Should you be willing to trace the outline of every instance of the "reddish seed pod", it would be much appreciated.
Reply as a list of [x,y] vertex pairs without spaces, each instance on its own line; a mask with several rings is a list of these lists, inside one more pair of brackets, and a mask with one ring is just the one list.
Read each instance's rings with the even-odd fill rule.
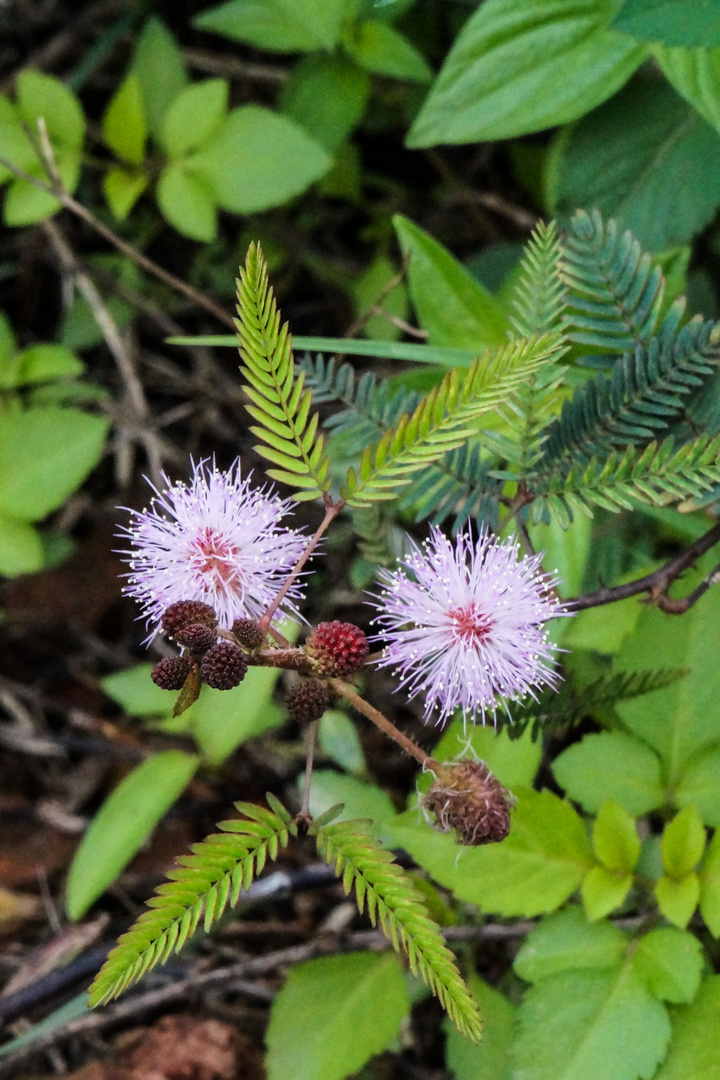
[[202,624],[213,627],[217,626],[217,618],[215,612],[211,606],[200,601],[190,600],[183,600],[170,605],[164,612],[161,619],[162,630],[169,636],[175,638],[179,631],[194,624]]
[[320,623],[310,634],[305,645],[305,651],[315,663],[316,670],[320,674],[330,676],[343,676],[353,673],[362,667],[369,652],[369,647],[366,636],[362,630],[353,624],[336,621]]
[[213,646],[205,653],[200,666],[200,674],[203,682],[212,688],[220,690],[229,690],[238,685],[244,678],[248,668],[246,657],[241,649],[229,642],[219,642]]
[[320,719],[330,703],[330,695],[325,684],[316,680],[304,680],[291,688],[286,695],[286,704],[290,717],[294,720],[301,723],[308,723]]
[[194,654],[203,654],[217,642],[217,632],[216,628],[200,623],[195,623],[178,631],[174,637],[177,642]]
[[241,645],[250,650],[258,649],[264,644],[266,637],[261,628],[259,623],[251,619],[243,618],[238,618],[233,623],[231,629],[233,634]]
[[189,674],[192,666],[191,662],[184,657],[165,657],[158,662],[152,670],[151,677],[154,683],[162,689],[176,691],[182,689]]

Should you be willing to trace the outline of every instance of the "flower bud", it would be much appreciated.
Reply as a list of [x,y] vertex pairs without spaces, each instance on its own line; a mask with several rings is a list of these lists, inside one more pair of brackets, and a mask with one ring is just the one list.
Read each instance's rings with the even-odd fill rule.
[[315,669],[319,674],[327,676],[342,676],[350,674],[362,667],[369,651],[367,639],[363,631],[353,624],[337,621],[323,622],[309,635],[304,647],[306,654],[314,661]]
[[286,698],[286,704],[290,717],[294,720],[301,723],[308,723],[320,719],[330,703],[330,696],[327,688],[324,683],[316,680],[303,680],[288,691]]
[[266,639],[266,635],[262,631],[259,623],[251,619],[245,618],[238,618],[233,623],[231,629],[233,634],[241,645],[250,650],[260,648],[264,643]]
[[151,678],[156,685],[162,689],[176,691],[182,689],[189,674],[192,666],[190,661],[182,657],[171,656],[163,658],[154,667],[151,672]]
[[212,688],[220,690],[228,690],[237,686],[244,678],[248,668],[246,657],[240,648],[228,642],[219,642],[208,650],[202,660],[200,667],[200,674],[203,682]]
[[510,811],[515,801],[511,793],[501,785],[484,762],[467,760],[433,767],[437,778],[422,801],[425,809],[435,816],[438,828],[445,833],[454,828],[459,843],[468,846],[477,846],[502,841],[510,832]]
[[200,601],[190,600],[183,600],[172,604],[164,610],[161,620],[162,629],[168,636],[175,638],[179,631],[194,624],[203,624],[213,627],[217,626],[217,619],[214,609],[210,606]]

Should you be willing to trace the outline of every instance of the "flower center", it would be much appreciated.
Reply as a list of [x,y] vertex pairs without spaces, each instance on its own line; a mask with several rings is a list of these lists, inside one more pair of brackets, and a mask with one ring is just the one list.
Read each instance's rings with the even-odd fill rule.
[[448,613],[448,623],[456,638],[468,648],[478,647],[490,634],[494,626],[494,620],[486,613],[477,606],[475,602],[471,602],[467,606],[450,609]]
[[192,540],[190,561],[193,569],[198,576],[212,581],[215,586],[227,590],[237,585],[239,581],[238,566],[239,550],[237,546],[221,534],[215,532],[210,528],[205,528]]

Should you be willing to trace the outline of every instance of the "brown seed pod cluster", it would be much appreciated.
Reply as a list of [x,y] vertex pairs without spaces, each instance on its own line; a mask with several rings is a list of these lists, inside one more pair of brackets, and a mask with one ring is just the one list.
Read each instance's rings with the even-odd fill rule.
[[316,680],[303,680],[291,688],[286,695],[286,705],[291,718],[300,723],[308,723],[320,719],[330,703],[330,694],[324,683]]
[[502,841],[510,832],[510,811],[515,801],[510,792],[502,786],[483,761],[462,761],[453,763],[445,763],[436,769],[436,779],[422,802],[423,807],[435,818],[438,828],[445,833],[454,829],[459,843],[468,846],[475,846]]

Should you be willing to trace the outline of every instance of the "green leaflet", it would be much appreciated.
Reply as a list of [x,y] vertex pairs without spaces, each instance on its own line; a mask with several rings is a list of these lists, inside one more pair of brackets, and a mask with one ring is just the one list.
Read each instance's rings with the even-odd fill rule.
[[267,268],[259,248],[251,244],[238,283],[238,339],[243,366],[241,370],[248,383],[247,392],[251,402],[246,408],[258,425],[250,428],[265,444],[256,446],[256,450],[278,468],[267,469],[268,475],[298,489],[293,497],[297,500],[313,499],[326,493],[330,486],[329,461],[324,452],[324,435],[317,435],[318,413],[310,414],[312,395],[310,389],[304,389],[304,372],[295,377],[291,341],[287,325],[280,327],[280,316],[267,276]]
[[180,868],[168,873],[168,882],[158,887],[153,898],[148,903],[149,911],[144,912],[129,931],[121,937],[90,988],[89,1001],[93,1007],[117,996],[158,963],[164,963],[173,951],[178,952],[197,929],[202,917],[206,933],[229,904],[236,905],[242,888],[246,889],[263,868],[268,857],[275,860],[280,846],[286,846],[290,835],[297,835],[297,827],[289,814],[273,795],[267,795],[272,811],[241,802],[234,805],[246,818],[218,823],[221,833],[212,835],[193,847],[193,854],[179,858]]
[[509,393],[551,356],[557,354],[561,342],[554,334],[511,343],[495,353],[488,353],[474,362],[463,379],[454,369],[420,402],[412,416],[404,415],[395,426],[386,432],[378,444],[363,453],[357,472],[351,468],[340,494],[352,506],[366,506],[375,501],[395,498],[397,489],[409,483],[412,474],[433,464],[450,451],[458,448],[473,432],[471,422],[501,403]]
[[715,1035],[720,1017],[720,975],[711,975],[704,980],[694,1002],[677,1010],[674,1016],[673,1037],[667,1058],[654,1076],[654,1080],[716,1080],[718,1073],[718,1061]]
[[401,948],[406,952],[413,972],[420,975],[438,998],[459,1031],[477,1041],[482,1034],[482,1022],[476,1002],[471,996],[458,971],[452,954],[445,944],[439,928],[429,917],[423,897],[413,883],[393,861],[393,857],[368,830],[363,819],[324,825],[321,819],[310,828],[316,837],[318,850],[328,863],[333,863],[347,894],[354,884],[359,910],[366,908],[372,923],[378,921],[397,952]]

